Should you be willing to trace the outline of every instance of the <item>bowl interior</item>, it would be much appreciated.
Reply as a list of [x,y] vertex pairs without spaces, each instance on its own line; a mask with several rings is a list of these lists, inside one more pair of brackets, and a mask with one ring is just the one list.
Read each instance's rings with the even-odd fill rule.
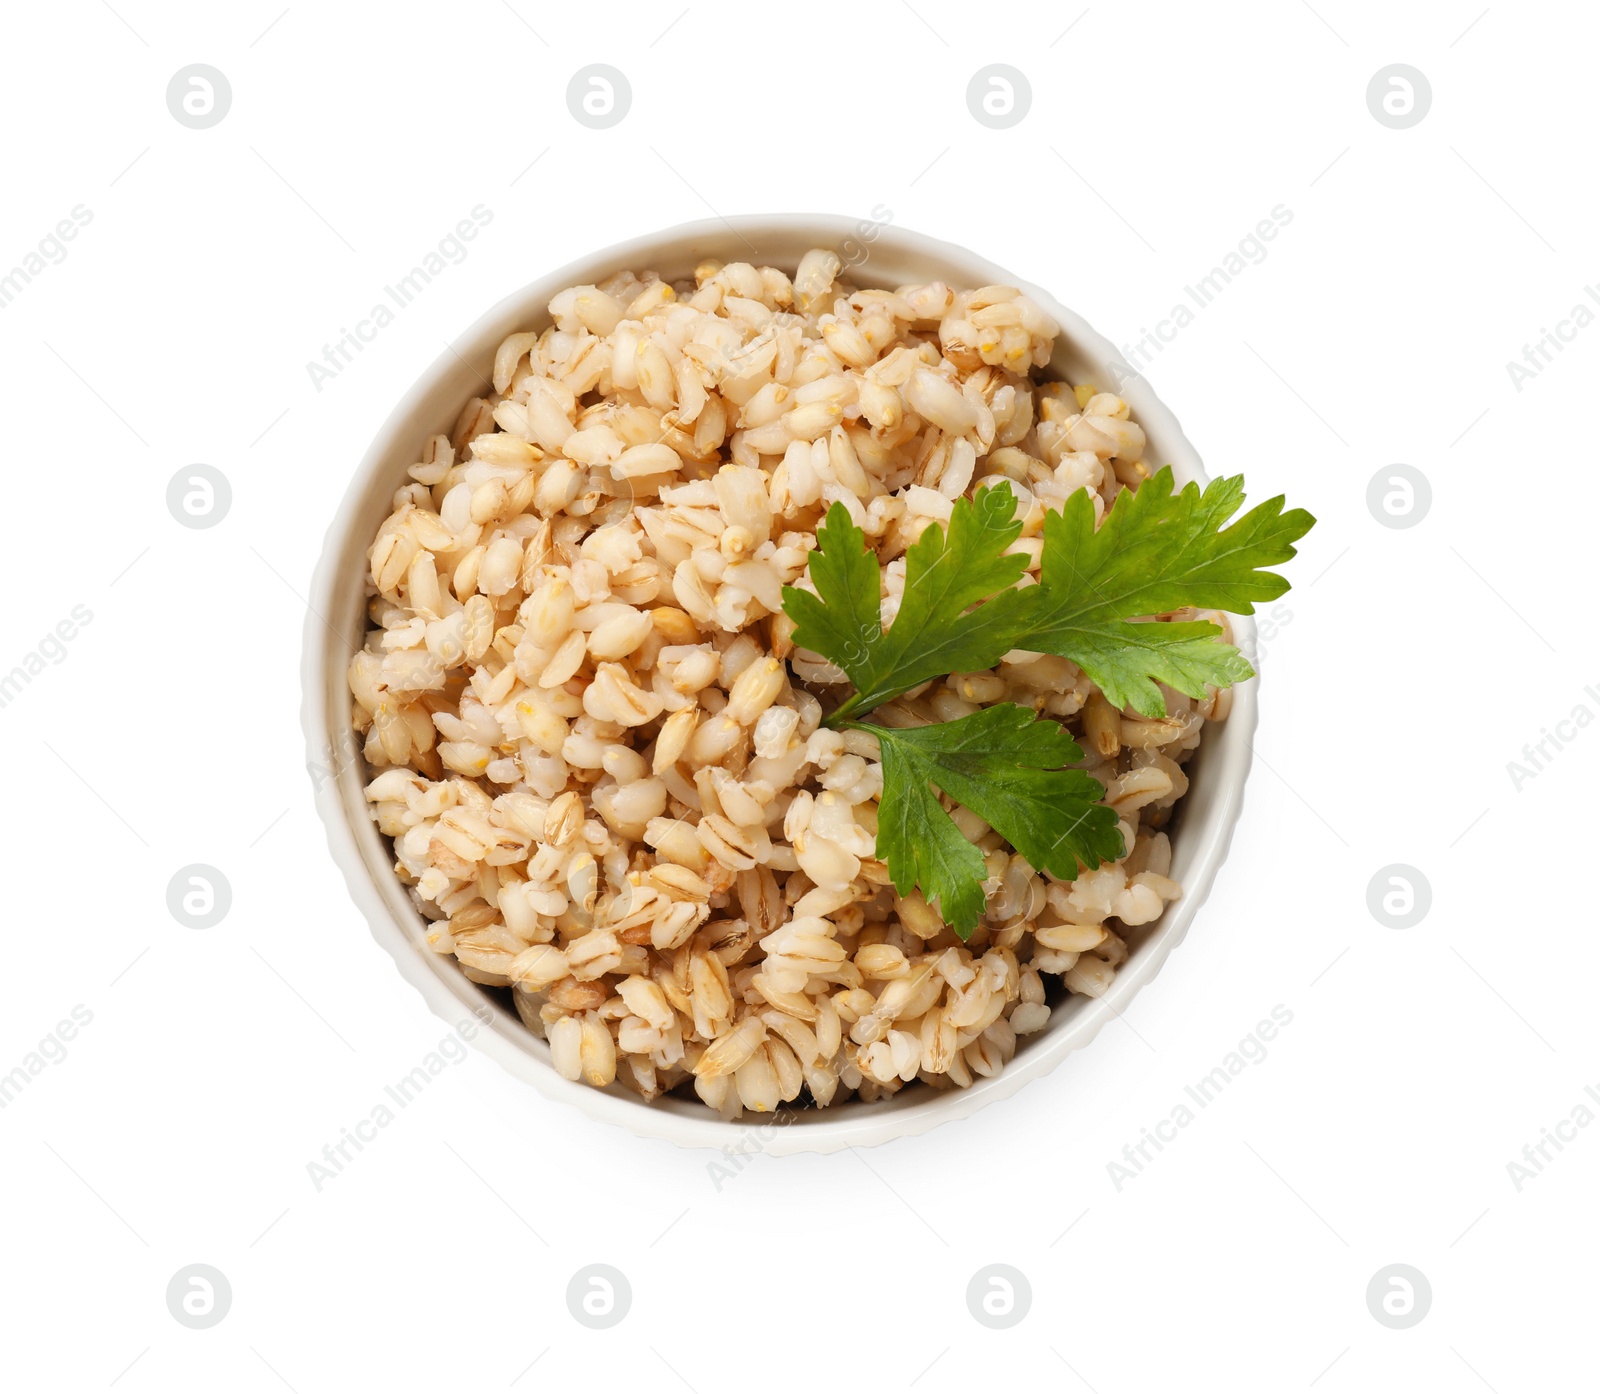
[[[494,351],[509,333],[548,325],[547,303],[557,291],[629,269],[654,269],[667,279],[686,278],[705,257],[794,268],[807,249],[827,246],[839,252],[856,284],[882,288],[937,279],[959,286],[1018,284],[1062,325],[1049,371],[1074,383],[1090,381],[1119,390],[1148,435],[1147,460],[1172,466],[1179,482],[1206,482],[1199,458],[1142,377],[1130,377],[1112,345],[1046,292],[957,247],[901,229],[848,219],[809,215],[709,220],[626,243],[552,273],[506,298],[456,341],[408,393],[383,427],[358,470],[327,536],[307,619],[304,672],[308,762],[332,851],[374,933],[435,1012],[453,1022],[490,1015],[476,1042],[513,1072],[550,1094],[641,1134],[666,1136],[681,1144],[720,1147],[754,1129],[765,1152],[828,1151],[924,1130],[1010,1093],[1091,1039],[1158,970],[1208,891],[1237,815],[1255,717],[1255,681],[1238,686],[1229,720],[1211,728],[1188,768],[1191,780],[1173,836],[1173,876],[1185,891],[1157,922],[1131,932],[1130,955],[1103,998],[1071,997],[1057,1003],[1046,1029],[1023,1039],[1008,1069],[965,1090],[910,1086],[882,1103],[846,1101],[824,1110],[792,1110],[771,1119],[728,1124],[694,1100],[663,1098],[647,1105],[618,1084],[603,1092],[561,1079],[550,1065],[547,1045],[523,1028],[504,991],[480,987],[423,942],[424,921],[393,872],[391,850],[369,817],[362,790],[368,776],[350,727],[345,668],[365,637],[365,552],[429,434],[449,432],[466,400],[488,392]],[[1248,643],[1252,624],[1239,618],[1235,638]]]

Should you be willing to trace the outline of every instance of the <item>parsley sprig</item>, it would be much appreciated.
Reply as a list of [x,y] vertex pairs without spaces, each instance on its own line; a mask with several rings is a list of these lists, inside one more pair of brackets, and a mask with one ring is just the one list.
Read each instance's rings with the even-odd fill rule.
[[993,667],[1011,649],[1057,654],[1079,665],[1111,703],[1155,718],[1166,713],[1158,682],[1193,697],[1254,675],[1251,666],[1214,623],[1153,621],[1153,617],[1189,606],[1246,613],[1286,592],[1289,583],[1266,568],[1287,561],[1315,519],[1275,497],[1228,524],[1243,502],[1243,480],[1236,477],[1176,490],[1168,467],[1133,491],[1122,492],[1097,528],[1092,500],[1081,490],[1045,519],[1040,583],[1018,588],[1027,559],[1007,551],[1022,532],[1011,490],[999,485],[954,503],[948,528],[929,526],[909,550],[900,607],[887,630],[880,621],[880,566],[843,504],[835,502],[819,530],[809,569],[812,590],[784,587],[784,610],[795,623],[794,643],[838,665],[856,689],[824,724],[873,732],[879,741],[884,775],[876,850],[902,895],[919,887],[962,939],[968,937],[983,912],[986,863],[932,793],[934,788],[978,814],[1035,867],[1068,879],[1124,854],[1122,839],[1102,785],[1078,767],[1084,754],[1059,723],[1002,703],[954,721],[910,729],[864,724],[857,717],[934,678]]

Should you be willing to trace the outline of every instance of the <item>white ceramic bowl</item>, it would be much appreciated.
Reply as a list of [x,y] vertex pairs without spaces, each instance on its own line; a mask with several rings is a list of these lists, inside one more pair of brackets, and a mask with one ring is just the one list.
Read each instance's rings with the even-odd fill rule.
[[[605,1092],[560,1078],[550,1064],[548,1046],[525,1029],[513,1010],[422,944],[423,922],[392,870],[390,849],[369,818],[362,791],[366,776],[350,732],[346,667],[364,632],[365,552],[426,436],[450,429],[463,403],[487,384],[495,349],[513,331],[547,325],[547,302],[564,287],[595,283],[624,268],[652,268],[669,279],[685,278],[706,257],[792,268],[810,247],[847,248],[857,284],[891,286],[940,279],[956,287],[1017,284],[1061,324],[1051,368],[1071,380],[1119,386],[1149,440],[1146,459],[1173,467],[1179,482],[1207,480],[1197,453],[1145,381],[1113,374],[1114,346],[1051,295],[960,247],[897,227],[879,227],[869,243],[858,220],[816,214],[707,219],[613,246],[535,280],[487,312],[404,394],[359,466],[325,540],[305,628],[303,722],[317,802],[332,853],[376,939],[435,1013],[453,1023],[488,1006],[493,1020],[475,1039],[503,1067],[548,1095],[641,1135],[662,1137],[684,1146],[721,1147],[742,1138],[768,1153],[827,1152],[921,1133],[1010,1095],[1090,1042],[1157,972],[1188,930],[1225,856],[1241,803],[1256,718],[1255,680],[1236,687],[1230,718],[1207,730],[1174,831],[1172,876],[1185,890],[1159,921],[1132,932],[1130,957],[1103,998],[1073,997],[1056,1008],[1046,1029],[1023,1040],[1013,1061],[996,1077],[941,1092],[914,1084],[884,1103],[849,1102],[741,1123],[726,1123],[696,1101],[665,1098],[647,1105],[617,1084]],[[1236,641],[1253,644],[1251,620],[1235,620]]]

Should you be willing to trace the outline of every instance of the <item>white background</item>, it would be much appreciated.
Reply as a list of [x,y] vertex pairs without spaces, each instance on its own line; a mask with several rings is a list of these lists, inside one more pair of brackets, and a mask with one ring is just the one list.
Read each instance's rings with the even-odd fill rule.
[[[0,990],[0,1074],[21,1062],[80,1003],[94,1020],[0,1112],[6,1215],[4,1381],[17,1389],[292,1390],[549,1387],[973,1389],[1005,1372],[1068,1390],[1525,1390],[1587,1383],[1600,1128],[1586,1128],[1518,1191],[1506,1167],[1597,1084],[1591,849],[1597,732],[1590,727],[1518,791],[1506,766],[1600,682],[1592,651],[1593,329],[1518,390],[1505,366],[1579,302],[1596,266],[1594,15],[1578,5],[1449,3],[953,4],[661,5],[191,5],[76,0],[9,13],[1,272],[82,203],[93,221],[0,312],[7,420],[5,671],[81,604],[94,618],[0,713],[8,759],[8,964]],[[632,1138],[537,1097],[473,1051],[319,1192],[306,1167],[449,1031],[400,980],[347,900],[313,813],[297,712],[304,595],[327,522],[375,428],[444,343],[510,290],[596,246],[711,213],[810,210],[873,216],[959,242],[1049,288],[1119,343],[1132,342],[1281,203],[1293,222],[1148,369],[1215,473],[1245,472],[1254,500],[1282,491],[1321,520],[1290,568],[1289,620],[1265,647],[1259,755],[1230,859],[1188,940],[1126,1018],[1048,1078],[968,1121],[867,1153],[756,1160],[718,1189],[704,1154]],[[319,393],[305,367],[479,203],[494,215],[471,248]],[[1294,1014],[1266,1054],[1120,1192],[1106,1169],[1279,1003]],[[568,1314],[567,1281],[591,1262],[623,1270],[634,1297],[621,1325],[592,1332]],[[579,126],[564,99],[572,73],[600,61],[628,75],[632,110],[608,131]],[[169,478],[202,461],[231,481],[231,512],[209,531],[179,527],[164,502]],[[993,1332],[968,1315],[967,1281],[997,1261],[1026,1274],[1033,1306],[1020,1325]],[[166,884],[191,862],[221,869],[234,899],[220,926],[190,930],[167,913]],[[1017,126],[992,131],[968,114],[968,79],[997,61],[1029,76],[1033,106]],[[219,1326],[190,1331],[167,1312],[167,1281],[193,1262],[226,1274],[233,1305]],[[225,120],[193,131],[168,114],[168,79],[197,61],[223,71],[233,91]],[[1387,1330],[1367,1310],[1368,1280],[1396,1262],[1428,1276],[1432,1309],[1410,1330]],[[1402,461],[1431,481],[1432,510],[1412,529],[1382,527],[1366,506],[1368,480]],[[1428,76],[1433,106],[1417,126],[1389,130],[1367,108],[1368,79],[1398,61]],[[1366,886],[1389,863],[1417,867],[1432,885],[1431,913],[1405,931],[1375,921]]]

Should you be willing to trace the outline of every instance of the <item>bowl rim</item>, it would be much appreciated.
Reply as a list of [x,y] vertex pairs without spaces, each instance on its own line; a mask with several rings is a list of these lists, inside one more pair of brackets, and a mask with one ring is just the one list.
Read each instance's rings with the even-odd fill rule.
[[[892,224],[828,214],[770,214],[694,220],[601,248],[513,290],[459,334],[398,399],[354,472],[322,540],[303,628],[301,717],[314,800],[331,856],[376,941],[429,1007],[513,1075],[553,1099],[641,1137],[663,1138],[680,1146],[782,1155],[830,1152],[918,1135],[1012,1095],[1091,1042],[1160,971],[1205,902],[1229,848],[1250,767],[1259,678],[1236,685],[1229,720],[1209,731],[1196,758],[1208,791],[1203,816],[1185,818],[1175,849],[1187,863],[1181,896],[1152,924],[1101,998],[1075,997],[1000,1073],[966,1088],[908,1090],[873,1105],[850,1099],[825,1110],[781,1111],[765,1119],[725,1120],[702,1105],[680,1100],[645,1102],[616,1084],[606,1091],[561,1078],[548,1061],[548,1047],[507,1008],[421,941],[422,918],[407,899],[362,795],[364,768],[348,724],[345,666],[365,634],[341,634],[327,616],[341,614],[352,546],[362,556],[377,525],[366,520],[405,472],[394,461],[414,450],[439,416],[428,400],[466,377],[487,380],[486,366],[508,327],[548,322],[547,301],[561,288],[598,281],[619,268],[653,266],[675,245],[731,260],[754,239],[836,248],[862,238],[877,252],[959,268],[960,284],[1013,284],[1036,301],[1060,326],[1056,355],[1085,360],[1096,381],[1112,380],[1179,483],[1208,481],[1201,459],[1174,416],[1106,338],[1049,292],[954,244]],[[1235,642],[1253,652],[1254,625],[1249,616],[1231,616]],[[776,261],[788,252],[756,254]]]

